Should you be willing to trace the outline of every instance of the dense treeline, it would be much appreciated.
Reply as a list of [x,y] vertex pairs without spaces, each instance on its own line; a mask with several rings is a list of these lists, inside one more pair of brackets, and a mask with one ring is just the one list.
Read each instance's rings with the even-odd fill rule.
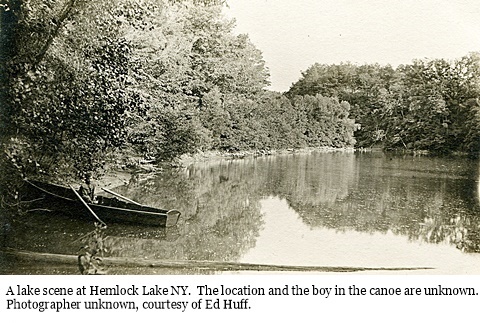
[[9,0],[1,8],[1,93],[2,106],[1,123],[4,158],[24,174],[45,174],[52,177],[81,178],[87,172],[101,170],[112,154],[153,158],[158,161],[172,160],[186,153],[210,150],[228,152],[326,146],[337,147],[362,147],[379,146],[390,149],[428,150],[438,152],[464,151],[476,155],[480,149],[480,55],[474,53],[452,62],[444,60],[419,60],[395,69],[389,66],[344,64],[334,65],[313,64],[285,95],[266,90],[269,75],[261,53],[245,35],[235,35],[234,22],[221,15],[224,1],[172,0],[119,0],[94,2],[82,0]]
[[443,59],[425,60],[415,60],[412,64],[402,65],[395,69],[390,66],[381,66],[377,64],[360,66],[348,63],[335,65],[315,64],[305,71],[302,78],[292,86],[286,95],[291,98],[300,95],[321,95],[335,97],[350,103],[352,107],[351,115],[362,127],[354,134],[360,147],[380,146],[387,149],[427,150],[439,153],[458,152],[466,152],[473,155],[478,155],[480,148],[480,53],[473,53],[452,62]]
[[353,132],[357,126],[349,116],[350,103],[318,94],[307,95],[289,100],[283,95],[266,90],[269,75],[261,54],[245,35],[236,35],[233,31],[234,23],[222,15],[222,1],[113,0],[109,1],[61,0],[9,0],[2,7],[2,85],[2,144],[8,161],[25,174],[42,173],[51,177],[82,177],[87,172],[101,170],[110,156],[119,150],[123,156],[143,156],[161,161],[174,159],[182,154],[208,150],[234,151],[320,146],[346,147],[354,144]]

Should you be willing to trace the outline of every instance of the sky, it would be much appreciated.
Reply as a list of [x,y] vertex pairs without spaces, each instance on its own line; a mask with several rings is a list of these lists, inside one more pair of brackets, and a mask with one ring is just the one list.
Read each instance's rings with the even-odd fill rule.
[[359,64],[370,63],[389,64],[395,67],[401,64],[411,63],[413,59],[433,59],[438,58],[453,59],[462,57],[473,51],[480,51],[480,0],[227,0],[229,8],[225,9],[225,15],[236,19],[236,33],[248,34],[251,40],[262,53],[270,72],[271,89],[282,92],[288,90],[290,86],[300,78],[302,72],[315,63],[336,64],[343,62],[349,62]]

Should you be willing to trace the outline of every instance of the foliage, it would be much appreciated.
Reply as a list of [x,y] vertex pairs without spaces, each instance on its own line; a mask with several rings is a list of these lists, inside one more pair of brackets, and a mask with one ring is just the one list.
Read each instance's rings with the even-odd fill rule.
[[304,132],[308,146],[316,147],[320,147],[324,146],[341,148],[353,146],[355,142],[352,134],[357,127],[354,120],[349,118],[350,104],[345,101],[341,102],[336,98],[328,98],[320,95],[312,96],[306,95],[304,96],[298,96],[293,99],[293,104],[297,110],[303,110],[307,117],[307,123]]
[[143,122],[139,128],[133,132],[130,139],[130,143],[136,148],[136,151],[141,153],[147,158],[156,158],[165,161],[173,160],[183,154],[191,153],[195,152],[208,143],[209,136],[205,129],[199,124],[198,119],[186,112],[172,109],[162,109],[161,113],[152,110],[147,122]]
[[301,79],[293,85],[287,93],[288,97],[293,98],[297,95],[320,95],[339,98],[339,100],[349,102],[352,107],[351,116],[362,126],[355,134],[359,146],[380,145],[385,148],[395,149],[399,148],[417,150],[425,150],[441,153],[456,151],[463,151],[473,154],[479,154],[476,100],[480,97],[480,57],[478,53],[473,53],[452,62],[443,59],[425,60],[415,60],[410,64],[402,65],[395,69],[389,66],[381,66],[377,64],[357,66],[349,63],[336,65],[315,64],[304,72]]
[[102,262],[102,258],[103,254],[107,251],[105,247],[105,241],[107,238],[105,234],[106,227],[99,224],[95,222],[95,229],[84,236],[79,240],[83,245],[79,250],[78,260],[78,264],[79,270],[82,275],[101,274],[105,273],[105,269]]
[[35,0],[11,0],[2,7],[2,21],[6,31],[1,41],[12,45],[1,53],[4,66],[1,88],[6,107],[1,119],[4,131],[2,141],[9,160],[25,175],[41,174],[52,177],[82,178],[87,171],[101,174],[110,156],[122,150],[160,161],[171,161],[183,154],[212,149],[223,151],[256,150],[326,145],[341,147],[354,145],[353,132],[356,126],[349,116],[350,106],[338,94],[339,100],[316,96],[288,100],[284,95],[266,91],[269,75],[260,51],[252,44],[247,36],[234,34],[234,21],[226,19],[222,14],[223,1],[201,1],[121,0],[93,2],[82,0],[50,0],[46,2]]
[[307,145],[306,139],[304,134],[307,123],[305,111],[298,107],[294,107],[290,101],[285,96],[278,93],[268,92],[263,95],[260,105],[253,112],[253,119],[259,123],[261,130],[257,131],[259,137],[257,141],[264,142],[264,147],[259,147],[265,149],[302,148]]
[[466,106],[465,108],[468,112],[465,123],[466,134],[464,140],[464,149],[471,155],[479,154],[480,150],[480,98],[472,99],[466,101]]
[[[21,151],[35,162],[37,172],[55,176],[64,171],[80,179],[86,172],[101,169],[105,156],[110,150],[121,146],[125,142],[126,124],[130,121],[126,112],[141,112],[143,107],[141,98],[126,86],[129,81],[130,59],[130,45],[125,39],[112,37],[113,33],[101,23],[97,24],[99,34],[84,33],[81,24],[82,20],[86,23],[88,18],[82,15],[92,15],[87,9],[96,9],[81,1],[52,1],[46,4],[35,1],[24,1],[15,13],[18,19],[13,28],[19,48],[6,61],[6,85],[3,89],[7,97],[9,119],[3,121],[9,130],[6,135],[30,148],[27,152]],[[58,25],[52,30],[44,26],[54,20]],[[31,31],[37,24],[45,27]],[[32,40],[26,36],[33,34]],[[102,35],[101,30],[106,30]]]
[[356,129],[355,136],[359,146],[368,146],[374,144],[378,140],[379,122],[378,114],[381,109],[381,102],[382,94],[388,91],[394,79],[394,71],[391,66],[381,66],[377,64],[368,64],[359,66],[349,63],[334,64],[330,65],[316,63],[302,73],[302,78],[292,85],[286,95],[292,99],[296,96],[308,95],[313,96],[319,94],[325,97],[336,97],[340,102],[344,101],[349,103],[351,108],[350,116],[354,120],[362,125]]
[[[255,102],[267,84],[268,75],[259,51],[253,46],[245,35],[236,36],[233,32],[234,22],[225,19],[221,14],[221,6],[195,6],[184,2],[180,5],[172,5],[164,8],[163,13],[149,20],[148,35],[140,30],[132,31],[129,35],[136,43],[136,53],[142,65],[138,78],[139,85],[143,90],[148,89],[151,106],[146,134],[143,122],[131,130],[137,150],[150,152],[159,160],[170,160],[184,153],[192,153],[199,150],[212,149],[226,150],[235,149],[246,149],[237,145],[245,142],[244,135],[249,131],[238,128],[237,123],[244,123],[242,108],[243,102]],[[182,123],[181,128],[175,119]],[[173,117],[165,121],[166,116]]]

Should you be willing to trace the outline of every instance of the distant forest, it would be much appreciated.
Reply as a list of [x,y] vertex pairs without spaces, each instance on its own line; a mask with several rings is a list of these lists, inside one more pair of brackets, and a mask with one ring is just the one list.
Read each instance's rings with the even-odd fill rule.
[[384,149],[423,150],[438,153],[461,152],[477,157],[480,149],[480,53],[470,53],[454,61],[440,59],[415,61],[398,67],[344,63],[336,65],[313,64],[286,93],[268,91],[269,74],[261,53],[246,36],[234,34],[234,23],[221,13],[225,1],[165,0],[9,0],[1,5],[0,88],[3,163],[25,174],[44,174],[51,177],[62,176],[82,178],[86,172],[99,172],[113,156],[137,156],[158,161],[171,161],[183,155],[207,151],[231,152],[313,147],[379,147]]

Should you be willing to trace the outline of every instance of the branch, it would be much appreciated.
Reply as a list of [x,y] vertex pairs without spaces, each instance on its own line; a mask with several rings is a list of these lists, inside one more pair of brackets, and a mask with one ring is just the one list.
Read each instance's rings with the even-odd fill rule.
[[[116,266],[120,267],[119,271],[125,272],[128,267],[141,268],[141,267],[154,268],[167,268],[183,270],[191,269],[221,271],[227,272],[231,271],[284,272],[357,272],[392,271],[422,271],[436,269],[431,267],[353,267],[347,266],[343,267],[337,266],[313,266],[291,265],[275,265],[216,261],[190,260],[147,259],[141,258],[105,257],[102,262],[108,266]],[[6,248],[0,251],[0,256],[5,255],[9,255],[32,261],[41,261],[57,263],[72,264],[78,263],[78,256],[61,254],[40,253],[27,251],[23,251]]]
[[28,213],[29,212],[53,212],[52,210],[43,208],[38,208],[34,209],[31,209],[24,211]]
[[71,11],[75,5],[76,0],[70,0],[65,6],[62,11],[59,18],[57,20],[56,26],[55,28],[48,38],[45,44],[42,48],[39,53],[35,58],[33,65],[33,70],[35,70],[37,66],[41,63],[54,40],[57,36],[61,27],[63,26],[63,22],[68,18]]

